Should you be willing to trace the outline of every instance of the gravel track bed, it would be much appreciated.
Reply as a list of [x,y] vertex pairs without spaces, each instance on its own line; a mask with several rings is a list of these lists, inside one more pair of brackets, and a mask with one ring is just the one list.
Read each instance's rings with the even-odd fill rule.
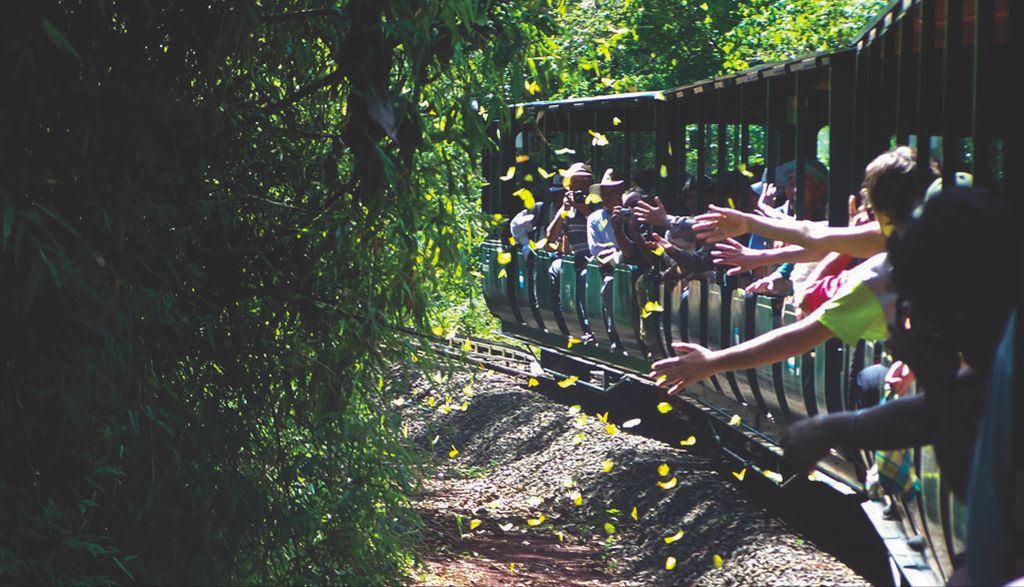
[[[714,452],[674,447],[622,431],[612,435],[594,415],[579,415],[524,388],[522,382],[498,373],[465,369],[450,376],[412,377],[411,393],[400,406],[410,442],[429,455],[435,466],[415,504],[426,520],[424,558],[431,572],[420,579],[439,584],[594,584],[665,585],[866,584],[865,579],[760,508],[750,504],[716,466],[721,459]],[[668,556],[677,560],[673,570],[665,569]],[[682,537],[668,544],[664,539],[681,531]],[[670,469],[664,477],[658,470],[663,463]],[[673,488],[658,486],[676,478]],[[474,530],[469,527],[471,519],[481,521]],[[606,460],[615,464],[605,473]],[[461,537],[456,519],[461,516]],[[583,501],[574,504],[577,492]]]

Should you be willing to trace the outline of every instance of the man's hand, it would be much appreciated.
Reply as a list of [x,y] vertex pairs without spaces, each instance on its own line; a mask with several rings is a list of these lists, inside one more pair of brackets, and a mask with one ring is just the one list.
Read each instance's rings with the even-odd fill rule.
[[671,242],[657,233],[652,233],[652,241],[644,240],[643,243],[646,248],[650,250],[656,250],[659,246],[663,249],[665,253],[668,253],[676,248]]
[[829,453],[830,449],[837,443],[834,418],[820,415],[799,420],[790,425],[784,434],[782,440],[785,457],[793,462],[800,470],[805,471],[811,468]]
[[574,204],[573,197],[569,193],[565,193],[567,194],[563,197],[562,210],[566,212],[571,210]]
[[611,213],[611,221],[615,224],[622,225],[626,221],[628,209],[622,206],[615,206]]
[[760,254],[759,250],[751,249],[730,238],[716,244],[715,250],[711,252],[715,266],[733,266],[727,271],[727,275],[734,275],[763,266],[759,262]]
[[693,228],[697,238],[709,243],[717,243],[729,238],[745,234],[749,231],[746,214],[740,211],[714,205],[709,205],[709,212],[696,216]]
[[891,366],[885,376],[884,381],[888,384],[895,395],[900,397],[906,394],[909,389],[910,384],[914,382],[915,378],[914,374],[910,369],[908,365],[902,361],[896,361]]
[[666,210],[659,197],[655,196],[655,206],[642,200],[633,207],[633,214],[638,222],[652,225],[658,227],[664,227],[668,226],[668,215]]
[[745,293],[753,293],[764,294],[774,296],[783,296],[793,294],[793,286],[792,281],[784,277],[778,272],[773,273],[756,281],[745,288]]
[[769,211],[774,212],[775,198],[777,190],[774,183],[765,183],[762,188],[762,192],[757,201],[756,205],[756,209],[769,216]]
[[658,361],[653,364],[649,376],[656,379],[666,377],[662,385],[670,385],[667,394],[671,396],[679,392],[686,386],[702,380],[715,374],[714,359],[714,352],[699,345],[679,342],[671,344],[679,356]]

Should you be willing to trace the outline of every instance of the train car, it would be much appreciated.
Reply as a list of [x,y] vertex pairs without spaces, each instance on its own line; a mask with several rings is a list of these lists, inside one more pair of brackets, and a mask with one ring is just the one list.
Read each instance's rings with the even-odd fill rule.
[[[1010,91],[995,86],[1001,72],[1009,72],[1013,56],[1019,56],[1021,7],[1006,0],[897,0],[846,49],[775,63],[666,90],[514,105],[512,131],[492,129],[499,149],[482,160],[488,183],[482,194],[482,211],[510,218],[523,208],[520,188],[546,199],[550,173],[575,161],[589,162],[597,177],[609,167],[662,198],[671,213],[684,211],[682,188],[687,177],[710,177],[718,204],[744,206],[748,203],[732,201],[727,179],[738,173],[773,182],[780,163],[795,160],[798,214],[808,161],[817,160],[827,165],[827,221],[834,226],[847,224],[847,196],[858,191],[866,163],[894,144],[915,146],[922,171],[937,160],[947,181],[958,171],[969,171],[977,184],[1005,195],[1024,169],[1019,124]],[[591,261],[582,279],[565,270],[556,284],[548,270],[556,255],[545,249],[526,254],[499,230],[481,247],[485,300],[505,333],[541,348],[542,366],[553,376],[577,375],[581,386],[612,396],[629,386],[623,403],[658,400],[655,384],[644,377],[652,361],[672,355],[672,341],[695,341],[714,349],[733,345],[796,320],[791,299],[743,293],[744,279],[711,272],[687,282],[667,283],[658,271],[620,263],[612,272],[612,295],[602,298],[600,269]],[[705,427],[727,453],[782,485],[799,475],[782,457],[779,443],[786,426],[799,418],[850,409],[850,382],[864,366],[889,360],[881,344],[863,343],[851,348],[835,338],[804,355],[743,372],[723,374],[689,388],[677,400],[681,415]],[[930,446],[913,452],[921,490],[911,498],[893,496],[885,514],[881,501],[865,499],[863,507],[888,547],[891,560],[910,584],[936,584],[949,578],[953,561],[963,550],[964,508],[942,481]],[[832,454],[819,465],[820,479],[843,492],[864,494],[864,473],[871,455]],[[595,341],[584,345],[585,331],[574,310],[577,299],[586,309]],[[600,318],[605,313],[613,315],[619,340],[615,348]],[[546,221],[558,204],[540,202],[533,212]],[[581,271],[585,260],[562,260]],[[1019,212],[1022,199],[1016,196],[1010,203]]]

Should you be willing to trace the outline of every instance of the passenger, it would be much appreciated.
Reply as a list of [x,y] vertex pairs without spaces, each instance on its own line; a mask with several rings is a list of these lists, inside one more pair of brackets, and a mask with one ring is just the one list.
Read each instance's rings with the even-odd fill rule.
[[[1021,572],[1011,566],[1022,545],[1012,543],[1014,490],[1013,421],[1013,306],[1019,302],[1014,287],[948,287],[948,267],[969,266],[980,275],[1005,275],[1007,267],[1018,274],[1024,261],[1007,203],[979,189],[946,189],[926,202],[920,216],[910,220],[904,230],[889,242],[893,283],[900,297],[900,314],[890,325],[890,347],[915,373],[925,392],[865,410],[817,416],[794,423],[783,440],[787,456],[801,466],[811,466],[834,446],[868,449],[896,449],[933,444],[944,482],[968,503],[967,565],[954,573],[953,582],[1001,585]],[[950,239],[966,226],[987,236],[983,239]],[[982,432],[975,442],[979,422]]]
[[[689,216],[669,215],[660,198],[655,197],[652,202],[644,201],[638,202],[633,209],[633,213],[638,221],[656,228],[667,228],[667,242],[659,236],[653,243],[654,247],[661,245],[682,270],[684,274],[702,274],[714,269],[712,250],[703,246],[694,230],[694,219]],[[710,178],[706,176],[697,177],[691,176],[684,185],[682,191],[684,203],[688,210],[700,210],[713,192],[713,184]]]
[[622,198],[625,188],[624,181],[616,177],[613,169],[607,169],[600,183],[591,185],[591,192],[600,197],[602,206],[588,216],[588,242],[590,254],[600,264],[602,275],[601,292],[604,320],[611,344],[611,351],[616,352],[621,348],[614,322],[612,287],[614,265],[621,261],[622,255],[619,243],[626,240],[622,230],[622,217],[613,220],[613,211],[622,205]]
[[[853,347],[859,339],[884,340],[887,335],[887,317],[894,313],[895,296],[889,288],[889,268],[884,252],[875,255],[854,269],[838,295],[803,319],[740,344],[716,351],[695,344],[674,343],[674,349],[682,352],[679,356],[654,363],[651,375],[657,377],[664,376],[670,385],[669,394],[676,393],[686,386],[720,372],[758,367],[802,354],[833,337],[837,337]],[[895,224],[908,221],[915,201],[916,161],[913,150],[902,148],[882,154],[869,164],[865,174],[864,187],[877,216],[886,219],[885,230],[891,232]]]
[[584,304],[585,296],[586,261],[589,250],[587,238],[587,217],[591,211],[586,202],[586,190],[593,180],[590,168],[587,164],[581,162],[572,164],[567,170],[561,186],[552,186],[551,191],[553,199],[561,196],[560,206],[547,228],[545,236],[547,247],[555,249],[556,257],[550,265],[549,274],[553,284],[554,305],[556,314],[562,318],[560,300],[561,290],[560,286],[562,269],[565,263],[570,263],[577,275],[576,300],[576,313],[581,328],[585,333],[583,339],[585,343],[591,342],[592,338]]
[[[747,213],[722,207],[712,206],[708,214],[698,217],[695,229],[701,237],[711,243],[719,243],[714,254],[716,265],[731,265],[735,267],[730,273],[751,270],[780,263],[804,263],[822,260],[830,250],[856,258],[866,258],[884,250],[884,239],[880,225],[858,212],[858,221],[846,228],[831,227],[819,222],[799,221],[777,215],[762,215]],[[794,293],[784,267],[746,288],[748,292],[775,295]],[[759,234],[766,238],[791,244],[775,249],[754,250],[726,240],[748,232]],[[908,147],[899,147],[894,151],[904,158],[913,156],[914,151]],[[889,208],[895,206],[885,201],[874,202],[875,207]],[[808,181],[809,192],[820,182]],[[810,171],[818,166],[808,166]],[[763,189],[772,189],[770,184]]]
[[622,233],[621,238],[617,235],[623,261],[645,268],[652,267],[659,264],[659,259],[651,252],[655,247],[651,246],[651,226],[641,222],[633,213],[639,203],[650,204],[651,198],[645,191],[638,187],[634,187],[627,190],[623,196],[623,205],[615,208],[612,213],[612,222],[620,225]]

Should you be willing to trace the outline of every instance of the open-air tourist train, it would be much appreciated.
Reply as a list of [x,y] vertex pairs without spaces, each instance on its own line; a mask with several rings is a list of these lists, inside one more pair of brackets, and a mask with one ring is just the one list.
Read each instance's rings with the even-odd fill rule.
[[[1021,129],[1010,84],[1015,60],[1021,56],[1019,30],[1024,6],[1009,0],[896,0],[848,48],[775,63],[666,90],[512,105],[513,132],[491,129],[498,151],[484,157],[483,213],[510,218],[524,207],[516,191],[527,187],[539,201],[547,198],[550,173],[577,160],[591,164],[596,179],[608,167],[628,178],[645,177],[670,210],[680,209],[680,190],[687,176],[726,177],[730,171],[762,168],[771,183],[781,162],[795,160],[796,186],[804,186],[805,160],[818,159],[827,164],[828,220],[831,225],[847,225],[847,197],[858,192],[867,162],[894,144],[916,147],[919,171],[938,161],[945,179],[958,171],[972,172],[975,184],[1003,194],[1022,183]],[[551,376],[578,376],[577,386],[611,396],[630,388],[624,402],[652,401],[656,394],[634,394],[638,385],[655,391],[655,382],[645,377],[652,361],[675,355],[670,343],[690,340],[714,349],[733,345],[796,320],[791,299],[743,292],[744,279],[715,272],[702,278],[666,285],[659,272],[622,263],[613,268],[611,307],[621,347],[613,349],[602,317],[601,273],[595,261],[581,282],[567,269],[556,283],[548,271],[555,254],[543,249],[529,255],[508,240],[507,222],[484,243],[481,252],[486,303],[506,334],[541,348],[541,364]],[[862,341],[853,348],[834,338],[809,353],[755,369],[726,373],[688,387],[674,399],[677,414],[705,428],[727,453],[781,485],[805,474],[786,463],[778,444],[787,425],[800,418],[850,409],[851,381],[864,366],[891,361],[883,344]],[[931,446],[913,451],[921,489],[912,499],[896,498],[894,516],[876,500],[864,499],[863,508],[883,539],[893,562],[911,584],[934,584],[948,579],[954,558],[964,550],[964,508],[941,479]],[[818,466],[818,479],[846,493],[862,493],[870,455],[835,452]],[[577,295],[584,301],[594,342],[574,343],[589,337],[575,310]],[[717,181],[718,202],[725,205],[724,181]],[[1014,211],[1021,209],[1020,194],[1010,194]],[[540,242],[545,228],[538,226],[530,238]],[[950,288],[964,286],[951,273]],[[743,424],[729,425],[736,414]]]

